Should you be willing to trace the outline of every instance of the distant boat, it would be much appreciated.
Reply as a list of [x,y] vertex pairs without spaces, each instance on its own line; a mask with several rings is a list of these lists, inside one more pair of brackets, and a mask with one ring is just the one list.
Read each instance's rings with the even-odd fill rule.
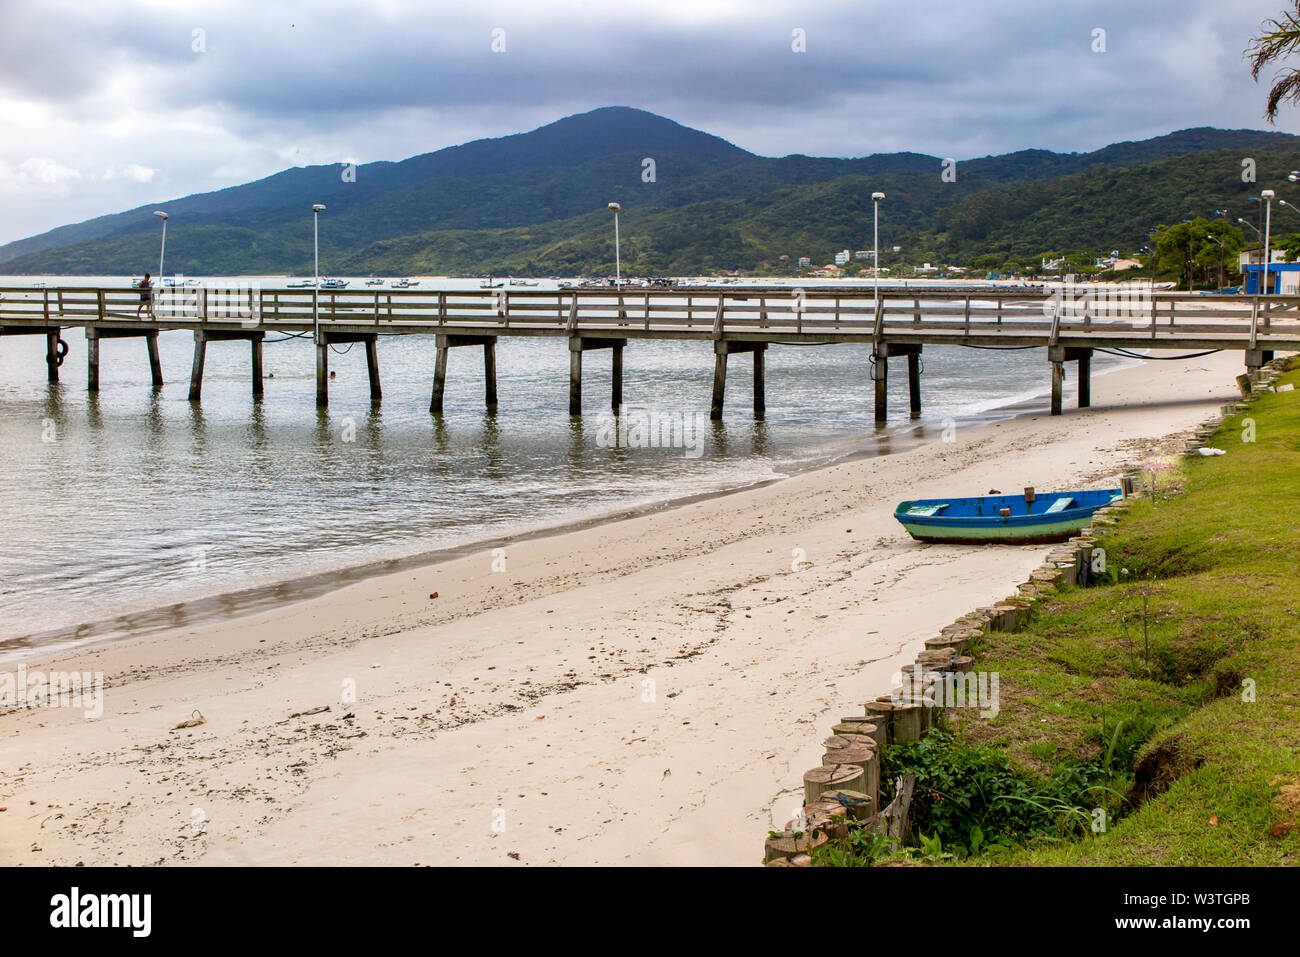
[[339,289],[346,288],[349,283],[345,280],[330,278],[320,280],[320,287],[323,289]]
[[390,285],[394,288],[408,288],[420,285],[420,281],[407,279],[403,278],[404,279],[393,280]]
[[494,282],[490,279],[480,281],[480,288],[486,289],[493,288],[503,288],[506,284],[504,281]]
[[369,286],[384,285],[385,280],[381,278],[371,278],[366,280],[365,284]]
[[930,542],[961,544],[1037,544],[1061,541],[1070,537],[1089,524],[1096,510],[1123,497],[1120,489],[1056,492],[1035,494],[1032,489],[1023,495],[1003,495],[905,501],[896,506],[895,517],[915,539]]
[[314,287],[316,284],[314,280],[302,280],[298,281],[290,282],[286,284],[286,288],[307,288]]

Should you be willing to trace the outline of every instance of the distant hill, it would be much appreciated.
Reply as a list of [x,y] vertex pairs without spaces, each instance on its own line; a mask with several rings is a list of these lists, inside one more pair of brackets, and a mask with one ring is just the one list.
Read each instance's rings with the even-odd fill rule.
[[[960,161],[955,183],[940,181],[941,158],[912,153],[878,154],[856,159],[756,156],[720,138],[641,110],[612,106],[563,119],[527,133],[473,142],[402,160],[359,165],[354,182],[344,182],[341,164],[290,169],[246,185],[165,201],[59,228],[0,247],[0,272],[138,274],[155,259],[157,247],[156,207],[169,213],[168,270],[192,275],[311,271],[310,204],[323,201],[329,208],[321,230],[322,269],[334,273],[423,274],[433,273],[596,274],[613,271],[607,202],[623,204],[623,261],[631,272],[695,273],[759,267],[783,254],[825,262],[842,248],[860,248],[870,231],[871,191],[889,194],[881,216],[887,246],[904,246],[903,259],[957,262],[993,250],[1028,255],[1059,247],[1134,247],[1157,222],[1178,221],[1230,204],[1245,214],[1245,195],[1258,187],[1240,182],[1240,157],[1255,157],[1261,181],[1272,181],[1300,163],[1300,137],[1274,132],[1199,128],[1079,154],[1032,150]],[[643,179],[644,159],[654,159],[654,180]]]

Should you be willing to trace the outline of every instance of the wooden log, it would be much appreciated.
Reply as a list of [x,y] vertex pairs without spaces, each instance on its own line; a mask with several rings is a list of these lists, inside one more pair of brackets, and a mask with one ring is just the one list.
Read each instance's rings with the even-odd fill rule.
[[807,855],[812,851],[829,843],[829,835],[822,832],[810,832],[805,830],[801,832],[787,831],[778,836],[769,836],[766,841],[764,862],[767,863],[779,858],[789,859],[799,855]]
[[896,781],[895,796],[882,813],[885,820],[886,834],[901,843],[906,843],[910,833],[910,805],[916,777],[910,773],[902,776]]
[[728,355],[724,347],[719,350],[716,346],[722,346],[721,342],[715,344],[715,365],[710,416],[712,420],[721,420],[723,416]]
[[753,410],[754,418],[760,420],[765,419],[765,344],[760,348],[756,348],[753,352]]
[[873,797],[879,793],[880,765],[878,754],[874,746],[870,747],[846,747],[830,750],[823,758],[823,765],[834,767],[852,766],[862,769],[863,778],[859,786],[850,787]]
[[321,408],[328,406],[328,358],[329,346],[325,334],[320,339],[316,344],[316,407]]
[[914,419],[921,417],[920,365],[920,354],[910,354],[907,356],[908,364],[910,411],[910,417]]
[[973,672],[974,659],[969,656],[961,656],[954,659],[952,663],[953,670],[964,674]]
[[853,747],[865,747],[874,749],[876,744],[874,739],[866,735],[851,733],[840,734],[836,733],[823,740],[823,745],[828,751]]
[[898,744],[913,742],[920,739],[923,729],[925,707],[912,702],[911,704],[895,705],[892,712],[892,742]]
[[876,800],[863,792],[846,789],[834,789],[822,793],[819,804],[828,805],[838,805],[844,809],[850,821],[864,821],[875,813]]
[[823,765],[806,771],[803,777],[805,792],[805,804],[815,804],[825,791],[837,789],[863,790],[862,785],[865,780],[865,773],[862,768],[854,765]]
[[786,830],[796,830],[795,824],[801,824],[803,829],[823,833],[833,839],[840,839],[847,836],[849,829],[849,820],[846,812],[840,805],[820,802],[804,808],[802,821],[791,821],[786,825]]
[[887,722],[881,721],[869,721],[864,718],[844,718],[831,729],[836,735],[854,735],[872,738],[878,749],[886,744],[886,734]]
[[[498,403],[495,352],[495,340],[490,340],[483,343],[484,357],[485,392],[485,405],[487,410],[494,411],[497,407]],[[376,392],[378,386],[376,365],[375,377],[372,382],[372,397],[377,398]]]

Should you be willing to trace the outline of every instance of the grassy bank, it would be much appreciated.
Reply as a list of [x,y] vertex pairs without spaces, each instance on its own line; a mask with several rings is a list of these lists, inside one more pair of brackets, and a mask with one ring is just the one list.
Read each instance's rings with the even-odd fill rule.
[[[1300,391],[1264,394],[1246,413],[1227,419],[1208,444],[1227,454],[1179,460],[1174,469],[1156,474],[1156,495],[1135,501],[1103,541],[1113,582],[1088,589],[1067,587],[1040,600],[1030,621],[1015,632],[990,632],[974,652],[977,670],[1000,675],[1000,712],[990,720],[973,709],[950,711],[943,730],[918,744],[886,750],[883,779],[908,770],[918,774],[914,817],[918,847],[931,858],[979,863],[1102,865],[1280,865],[1300,863],[1300,658],[1300,573],[1297,568],[1300,503]],[[1300,385],[1300,374],[1291,371],[1278,382]]]

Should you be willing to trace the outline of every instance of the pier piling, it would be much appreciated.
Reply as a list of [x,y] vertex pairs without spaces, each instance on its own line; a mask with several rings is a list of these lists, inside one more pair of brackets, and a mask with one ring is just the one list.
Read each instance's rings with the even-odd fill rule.
[[[262,344],[265,334],[262,330],[242,329],[215,330],[211,329],[198,329],[194,331],[195,343],[194,354],[189,395],[189,401],[200,401],[206,353],[206,346],[209,341],[251,341],[251,382],[252,394],[255,398],[262,395]],[[161,385],[161,375],[160,370],[154,384]],[[156,343],[150,348],[156,351]],[[320,395],[318,383],[318,402]]]
[[755,419],[765,418],[765,352],[769,343],[758,341],[748,341],[718,339],[714,341],[715,365],[710,418],[719,421],[723,415],[728,356],[734,353],[751,352],[754,359],[753,408]]
[[[441,415],[443,411],[448,353],[451,348],[481,345],[484,351],[485,393],[486,408],[495,411],[497,404],[497,395],[495,350],[496,336],[437,334],[436,339],[436,356],[430,408],[430,414]],[[376,373],[372,383],[372,397],[378,399],[377,365]]]
[[919,352],[908,356],[909,397],[910,401],[910,418],[915,419],[920,418],[922,409],[921,404],[920,379],[920,356]]
[[59,365],[58,346],[61,331],[59,327],[54,327],[46,332],[47,346],[47,353],[46,357],[48,381],[52,383],[59,382]]
[[622,351],[628,341],[624,338],[601,338],[581,336],[569,336],[570,366],[569,415],[582,415],[581,405],[582,357],[583,352],[596,349],[611,349],[611,405],[616,414],[622,403],[623,358]]

